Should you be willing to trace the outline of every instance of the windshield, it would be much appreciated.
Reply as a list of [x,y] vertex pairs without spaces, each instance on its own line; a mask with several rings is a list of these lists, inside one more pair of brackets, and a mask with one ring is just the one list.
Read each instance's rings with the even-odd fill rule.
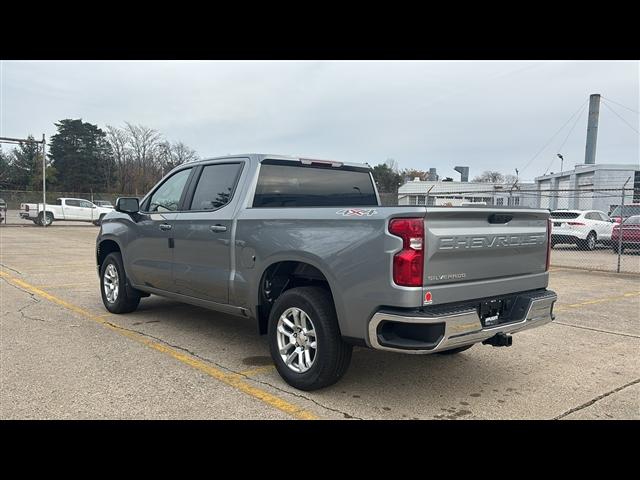
[[[640,215],[640,205],[625,205],[623,206],[617,206],[613,211],[610,216],[613,217],[627,217],[635,215]],[[622,211],[622,216],[621,214]]]

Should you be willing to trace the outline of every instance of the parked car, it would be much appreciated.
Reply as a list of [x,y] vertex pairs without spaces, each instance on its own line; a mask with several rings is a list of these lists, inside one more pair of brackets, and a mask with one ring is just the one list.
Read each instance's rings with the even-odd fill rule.
[[598,243],[610,244],[612,231],[614,226],[613,222],[604,212],[596,210],[555,210],[550,213],[550,218],[552,223],[551,240],[551,246],[558,244],[574,244],[584,250],[594,250]]
[[54,220],[74,221],[91,222],[98,226],[106,214],[113,211],[112,209],[100,207],[85,199],[71,198],[58,198],[55,204],[46,204],[46,216],[43,210],[43,203],[35,204],[21,203],[19,214],[21,218],[31,220],[36,224],[43,225],[43,221],[46,225],[52,224]]
[[112,202],[101,200],[94,200],[94,204],[100,207],[112,209],[115,207],[110,203]]
[[[628,218],[621,224],[616,224],[613,229],[612,236],[612,245],[614,252],[618,253],[618,252],[622,253],[626,249],[640,249],[640,215],[636,215]],[[622,240],[622,244],[620,247],[620,238]]]
[[624,220],[632,216],[640,215],[640,204],[634,203],[636,204],[620,205],[616,206],[610,213],[609,215],[616,223],[620,223]]
[[1,222],[6,221],[6,217],[7,205],[5,200],[1,198],[0,199],[0,223],[3,223]]
[[375,349],[416,354],[457,354],[478,343],[496,346],[511,346],[513,333],[552,321],[556,294],[548,289],[550,216],[546,210],[517,208],[408,206],[382,207],[369,165],[288,157],[248,154],[187,163],[175,168],[139,202],[137,198],[118,198],[115,210],[105,216],[96,241],[96,259],[103,305],[110,312],[118,314],[134,311],[143,297],[153,294],[255,320],[260,334],[267,334],[273,362],[282,378],[297,389],[312,390],[333,384],[347,371],[354,344]]

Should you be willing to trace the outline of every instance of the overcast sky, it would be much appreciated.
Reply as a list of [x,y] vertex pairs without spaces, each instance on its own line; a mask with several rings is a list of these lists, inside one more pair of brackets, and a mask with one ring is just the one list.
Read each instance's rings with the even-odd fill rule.
[[[1,61],[0,68],[0,137],[50,136],[55,133],[54,122],[64,118],[79,118],[104,128],[106,124],[120,126],[126,121],[158,129],[171,141],[183,141],[204,157],[246,152],[277,153],[377,164],[393,157],[401,168],[437,168],[440,175],[460,179],[453,166],[469,165],[472,177],[488,169],[511,173],[519,167],[521,179],[531,179],[547,170],[559,171],[558,148],[565,158],[565,167],[584,161],[587,112],[573,118],[538,157],[529,162],[594,92],[639,112],[640,62],[483,62],[479,61],[297,62],[215,62],[191,61],[151,62],[136,61],[116,62]],[[602,104],[596,158],[597,163],[639,163],[639,115],[614,103],[608,103],[630,126]]]

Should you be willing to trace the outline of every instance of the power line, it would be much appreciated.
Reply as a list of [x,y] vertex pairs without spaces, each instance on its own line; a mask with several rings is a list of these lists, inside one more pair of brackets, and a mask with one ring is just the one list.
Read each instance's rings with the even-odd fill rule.
[[584,106],[589,100],[581,103],[579,109],[572,115],[569,118],[560,128],[548,141],[526,164],[521,170],[522,173],[548,146],[553,140],[564,128],[574,117],[580,111],[581,111]]
[[[582,107],[578,116],[577,116],[575,121],[564,140],[561,145],[557,148],[559,154],[566,143],[568,139],[581,117],[587,104],[585,103]],[[551,167],[554,161],[555,161],[555,157],[552,160],[545,171],[543,175],[547,175],[546,174]]]
[[605,102],[604,105],[609,109],[619,118],[636,133],[640,134],[640,132],[637,130],[622,117],[617,113],[613,110],[613,108],[609,106],[607,102]]
[[617,102],[605,97],[601,96],[601,98],[609,102],[611,102],[620,106],[637,114],[640,114],[640,112],[637,111]]

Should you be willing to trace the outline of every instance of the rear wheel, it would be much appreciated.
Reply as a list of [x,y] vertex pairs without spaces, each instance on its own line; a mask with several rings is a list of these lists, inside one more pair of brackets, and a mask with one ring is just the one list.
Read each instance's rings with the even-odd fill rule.
[[319,287],[299,287],[288,290],[277,299],[270,313],[268,332],[271,356],[279,373],[288,384],[298,389],[307,391],[319,389],[333,384],[343,376],[349,366],[353,347],[342,340],[332,298],[327,290]]
[[128,313],[136,310],[141,298],[133,289],[127,287],[127,281],[121,255],[118,251],[109,254],[101,265],[100,274],[100,284],[103,303],[106,308],[109,312],[118,314],[123,313]]
[[47,211],[43,221],[43,213],[41,212],[38,216],[37,223],[38,225],[43,226],[48,226],[52,224],[54,219],[53,214]]
[[463,352],[471,348],[474,344],[464,346],[443,351],[437,352],[436,353],[443,355],[451,355]]
[[579,245],[581,249],[591,251],[595,250],[597,242],[597,236],[595,232],[592,231],[588,234],[586,239],[579,242]]

